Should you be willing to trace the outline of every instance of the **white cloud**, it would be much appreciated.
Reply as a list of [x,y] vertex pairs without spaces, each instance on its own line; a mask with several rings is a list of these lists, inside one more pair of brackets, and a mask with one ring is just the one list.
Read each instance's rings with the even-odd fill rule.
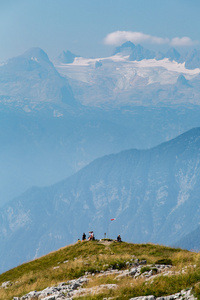
[[169,42],[169,40],[167,39],[162,38],[145,34],[141,32],[122,31],[115,31],[117,32],[113,32],[107,35],[104,40],[104,43],[110,45],[120,45],[125,42],[128,41],[130,41],[134,43],[138,43],[147,42],[155,44],[164,44]]
[[176,37],[170,40],[169,38],[163,38],[151,35],[145,34],[141,32],[123,31],[116,31],[111,33],[110,33],[105,37],[104,42],[105,44],[118,46],[127,41],[130,41],[137,44],[139,43],[143,43],[160,44],[168,44],[174,46],[191,46],[196,44],[199,42],[191,40],[189,37],[184,37],[180,38]]
[[188,37],[184,37],[180,38],[176,37],[172,39],[170,43],[173,46],[192,46],[199,43],[198,41],[194,41],[192,40]]

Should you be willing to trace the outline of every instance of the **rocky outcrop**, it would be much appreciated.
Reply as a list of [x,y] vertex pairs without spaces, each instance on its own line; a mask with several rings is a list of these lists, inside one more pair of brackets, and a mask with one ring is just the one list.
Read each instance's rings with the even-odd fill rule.
[[[152,279],[156,276],[158,276],[161,274],[165,276],[169,275],[170,277],[172,271],[170,269],[173,267],[170,265],[163,265],[159,264],[151,265],[146,265],[146,261],[140,261],[136,259],[132,262],[127,262],[128,269],[124,270],[119,270],[111,268],[105,271],[101,270],[99,274],[90,273],[86,273],[85,276],[76,279],[61,283],[57,286],[49,287],[41,291],[33,291],[21,297],[14,297],[13,300],[71,300],[75,297],[85,296],[90,294],[97,294],[103,291],[103,290],[114,289],[119,286],[116,284],[104,284],[96,286],[90,288],[84,287],[82,286],[89,281],[88,275],[93,276],[101,277],[103,276],[116,275],[115,279],[119,280],[123,277],[130,276],[136,279],[140,277],[144,278],[147,280]],[[132,298],[129,300],[195,300],[195,298],[192,294],[190,289],[186,290],[183,290],[179,293],[172,295],[160,297],[156,298],[154,295],[144,296]]]
[[192,295],[191,290],[192,289],[187,289],[189,290],[183,290],[179,293],[174,294],[172,295],[160,297],[156,297],[152,295],[146,296],[136,297],[129,299],[132,300],[195,300],[196,298]]
[[41,291],[32,291],[29,293],[21,297],[14,297],[13,300],[41,300],[39,299],[48,300],[55,300],[68,299],[72,299],[72,297],[74,293],[74,291],[81,287],[81,286],[89,280],[85,277],[81,277],[75,280],[71,280],[65,283],[66,282],[61,283],[57,286],[49,287]]
[[130,268],[126,270],[108,269],[110,270],[105,271],[101,271],[100,274],[97,275],[97,277],[107,276],[113,274],[114,274],[117,276],[114,278],[119,279],[123,277],[130,276],[136,279],[137,278],[142,277],[147,279],[157,275],[161,274],[161,273],[165,275],[170,275],[170,268],[173,266],[169,265],[147,265],[144,267],[141,263],[135,264],[131,264],[130,262]]
[[[77,289],[88,279],[83,277],[76,280],[73,280],[67,283],[63,283],[55,287],[48,288],[40,292],[34,291],[31,292],[26,295],[21,297],[22,298],[16,297],[14,297],[13,300],[69,300],[73,300],[73,297],[82,296],[89,293],[97,293],[103,290],[104,289],[113,289],[117,287],[117,285],[115,284],[109,284],[101,285],[98,287],[88,289],[86,288]],[[183,290],[179,293],[167,296],[159,297],[156,298],[154,295],[144,296],[131,298],[130,300],[196,300],[196,299],[192,294],[190,289],[187,290]],[[108,298],[103,298],[106,299]]]

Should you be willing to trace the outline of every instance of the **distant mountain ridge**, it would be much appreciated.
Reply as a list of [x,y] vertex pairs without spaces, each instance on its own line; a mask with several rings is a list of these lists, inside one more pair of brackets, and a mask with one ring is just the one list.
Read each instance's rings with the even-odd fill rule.
[[129,59],[134,61],[135,60],[139,61],[143,59],[151,59],[156,57],[156,53],[153,51],[149,51],[151,50],[146,49],[140,45],[134,45],[132,42],[128,41],[130,42],[126,42],[120,46],[115,49],[114,54],[115,55],[120,53],[121,54],[125,55],[129,55]]
[[[148,150],[129,150],[99,158],[71,177],[52,186],[44,188],[32,188],[18,198],[4,206],[0,211],[0,221],[2,225],[0,231],[0,241],[2,257],[1,265],[4,270],[24,261],[44,254],[52,250],[75,241],[81,236],[83,231],[94,230],[96,238],[101,238],[106,231],[109,237],[115,238],[120,233],[124,240],[140,243],[145,242],[161,243],[166,245],[173,244],[181,238],[196,229],[200,220],[199,214],[200,170],[200,128],[195,128],[170,141]],[[109,222],[114,217],[115,221]]]
[[[65,64],[53,64],[46,53],[41,48],[32,48],[21,55],[10,59],[0,67],[0,136],[1,140],[0,159],[0,206],[7,201],[19,195],[32,185],[47,185],[58,181],[72,174],[96,158],[107,154],[131,148],[149,148],[174,137],[190,128],[200,126],[199,114],[200,110],[200,76],[198,69],[190,70],[184,67],[184,63],[173,62],[159,53],[161,60],[157,58],[137,61],[131,61],[121,54],[110,57],[87,59],[74,54],[68,51],[64,51]],[[131,48],[138,57],[149,52],[141,46],[127,43],[125,48]],[[175,50],[171,51],[170,57],[177,54]]]
[[[58,63],[55,64],[56,68],[60,74],[68,79],[71,85],[75,98],[85,106],[95,107],[120,108],[124,106],[143,106],[156,107],[184,105],[184,106],[193,105],[200,105],[199,98],[200,100],[200,78],[200,51],[194,50],[184,54],[180,54],[175,48],[171,48],[165,53],[158,52],[150,50],[138,44],[136,45],[131,42],[127,42],[116,48],[112,56],[101,58],[90,58],[79,57],[73,58],[73,62],[68,64]],[[177,85],[178,77],[183,75],[188,83],[187,85]]]
[[181,63],[185,62],[185,66],[189,69],[193,69],[198,68],[200,67],[200,51],[195,49],[190,51],[189,53],[185,53],[181,55],[175,48],[171,48],[165,53],[158,52],[149,50],[138,44],[138,45],[133,44],[132,42],[128,41],[123,44],[115,49],[114,54],[114,55],[119,54],[128,55],[130,60],[133,61],[135,60],[138,61],[145,59],[155,59],[160,60],[164,58],[169,58],[172,62],[173,60],[180,63]]
[[66,64],[73,63],[75,58],[77,57],[81,57],[80,56],[75,54],[68,50],[67,51],[63,51],[56,59],[55,61],[58,63],[62,63]]

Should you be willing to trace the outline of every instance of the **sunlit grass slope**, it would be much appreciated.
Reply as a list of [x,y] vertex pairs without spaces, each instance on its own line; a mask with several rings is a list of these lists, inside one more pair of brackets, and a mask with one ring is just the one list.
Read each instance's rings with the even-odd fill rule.
[[[16,296],[21,296],[33,290],[41,290],[49,286],[55,285],[59,283],[85,275],[85,272],[93,273],[86,287],[94,287],[102,284],[113,283],[117,284],[117,288],[112,290],[108,290],[96,295],[82,297],[82,299],[101,299],[104,297],[112,297],[115,299],[128,299],[135,296],[148,295],[152,294],[156,296],[169,295],[191,287],[200,300],[200,254],[191,252],[184,250],[171,248],[163,246],[150,244],[136,244],[101,241],[86,241],[65,247],[33,261],[26,263],[4,273],[0,275],[0,285],[5,282],[10,281],[10,285],[6,288],[0,288],[0,299],[5,300],[9,300]],[[172,262],[173,275],[169,276],[159,276],[152,280],[146,281],[142,278],[134,279],[131,277],[126,277],[118,280],[112,275],[101,277],[97,277],[98,272],[112,268],[121,269],[129,268],[127,262],[134,258],[133,257],[143,260],[147,260],[147,264],[153,264],[161,260]]]

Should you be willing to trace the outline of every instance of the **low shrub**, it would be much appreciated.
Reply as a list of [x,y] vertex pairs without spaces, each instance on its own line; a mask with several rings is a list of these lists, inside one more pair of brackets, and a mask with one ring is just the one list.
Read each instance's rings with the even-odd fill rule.
[[161,259],[159,260],[158,260],[154,263],[156,264],[169,265],[173,265],[172,262],[172,260],[170,259]]
[[148,266],[144,266],[146,267],[142,267],[140,273],[143,274],[144,272],[148,272],[152,269]]

